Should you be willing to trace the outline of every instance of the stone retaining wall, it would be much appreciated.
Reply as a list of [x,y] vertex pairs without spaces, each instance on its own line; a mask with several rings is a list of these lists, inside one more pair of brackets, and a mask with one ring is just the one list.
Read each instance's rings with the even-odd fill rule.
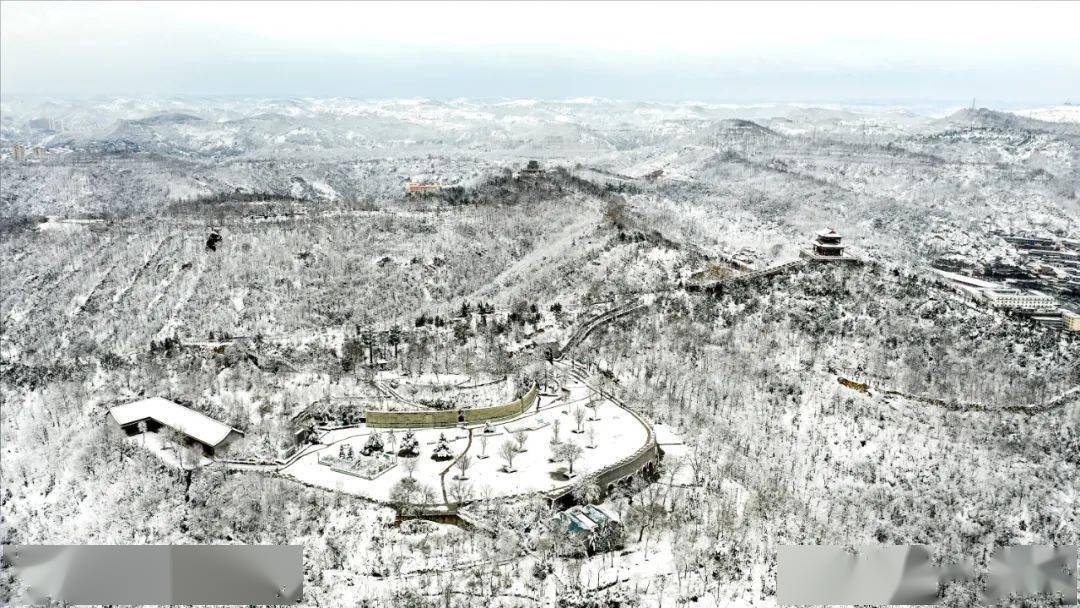
[[490,421],[517,415],[526,411],[535,404],[538,394],[538,388],[535,384],[525,395],[509,403],[485,408],[433,411],[365,411],[365,421],[367,426],[375,428],[423,428],[452,427],[462,423],[476,423]]

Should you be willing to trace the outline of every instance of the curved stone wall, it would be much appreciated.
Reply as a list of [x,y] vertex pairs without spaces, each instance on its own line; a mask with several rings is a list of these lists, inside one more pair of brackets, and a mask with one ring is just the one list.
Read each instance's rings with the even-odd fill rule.
[[509,403],[485,408],[436,411],[375,411],[367,410],[364,415],[367,426],[377,428],[416,428],[453,427],[462,422],[469,423],[477,423],[500,419],[520,414],[535,405],[538,394],[538,387],[534,385],[525,395]]
[[[628,406],[616,396],[609,394],[608,399],[628,412],[647,429],[648,435],[646,442],[631,455],[617,462],[600,469],[591,475],[591,479],[600,486],[602,493],[606,496],[610,488],[631,477],[640,474],[644,471],[653,471],[657,465],[662,455],[651,424],[640,414]],[[545,493],[549,499],[554,501],[566,499],[572,492],[574,487],[570,485]],[[587,384],[585,377],[579,373],[572,373],[577,379]]]

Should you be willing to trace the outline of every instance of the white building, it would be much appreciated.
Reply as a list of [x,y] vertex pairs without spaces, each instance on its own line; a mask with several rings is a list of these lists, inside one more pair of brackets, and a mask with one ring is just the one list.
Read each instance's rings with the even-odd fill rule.
[[1007,288],[1000,289],[987,289],[983,293],[988,302],[992,305],[999,308],[1029,312],[1051,310],[1057,308],[1057,302],[1055,298],[1038,292]]
[[174,429],[184,436],[186,444],[199,447],[205,456],[214,457],[215,450],[219,450],[238,437],[243,436],[242,432],[192,409],[162,398],[154,397],[110,408],[108,414],[121,429],[129,436],[145,432],[156,433],[164,427]]
[[1080,331],[1080,314],[1075,313],[1066,309],[1061,310],[1064,327],[1067,331]]

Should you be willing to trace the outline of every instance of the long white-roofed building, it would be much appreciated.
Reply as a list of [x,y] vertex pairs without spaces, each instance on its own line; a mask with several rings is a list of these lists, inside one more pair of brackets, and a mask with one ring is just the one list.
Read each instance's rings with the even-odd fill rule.
[[983,292],[987,301],[992,305],[999,308],[1024,312],[1053,311],[1057,308],[1057,300],[1052,296],[1046,295],[1040,292],[1023,290],[1014,288],[1002,288],[998,289],[988,289]]
[[129,436],[138,435],[145,431],[155,433],[166,427],[181,433],[186,439],[187,445],[201,445],[203,454],[211,458],[218,450],[237,438],[244,435],[241,431],[192,409],[163,398],[153,397],[110,408],[108,416]]

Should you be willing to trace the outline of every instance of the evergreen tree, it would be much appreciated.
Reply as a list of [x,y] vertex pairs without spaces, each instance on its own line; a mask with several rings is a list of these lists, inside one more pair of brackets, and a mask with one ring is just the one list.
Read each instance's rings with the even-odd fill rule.
[[431,457],[433,460],[440,461],[448,460],[453,457],[453,453],[444,434],[440,434],[437,444],[432,453]]
[[394,325],[390,330],[387,337],[387,343],[393,347],[393,354],[396,361],[398,354],[398,346],[402,340],[402,331],[400,325]]

